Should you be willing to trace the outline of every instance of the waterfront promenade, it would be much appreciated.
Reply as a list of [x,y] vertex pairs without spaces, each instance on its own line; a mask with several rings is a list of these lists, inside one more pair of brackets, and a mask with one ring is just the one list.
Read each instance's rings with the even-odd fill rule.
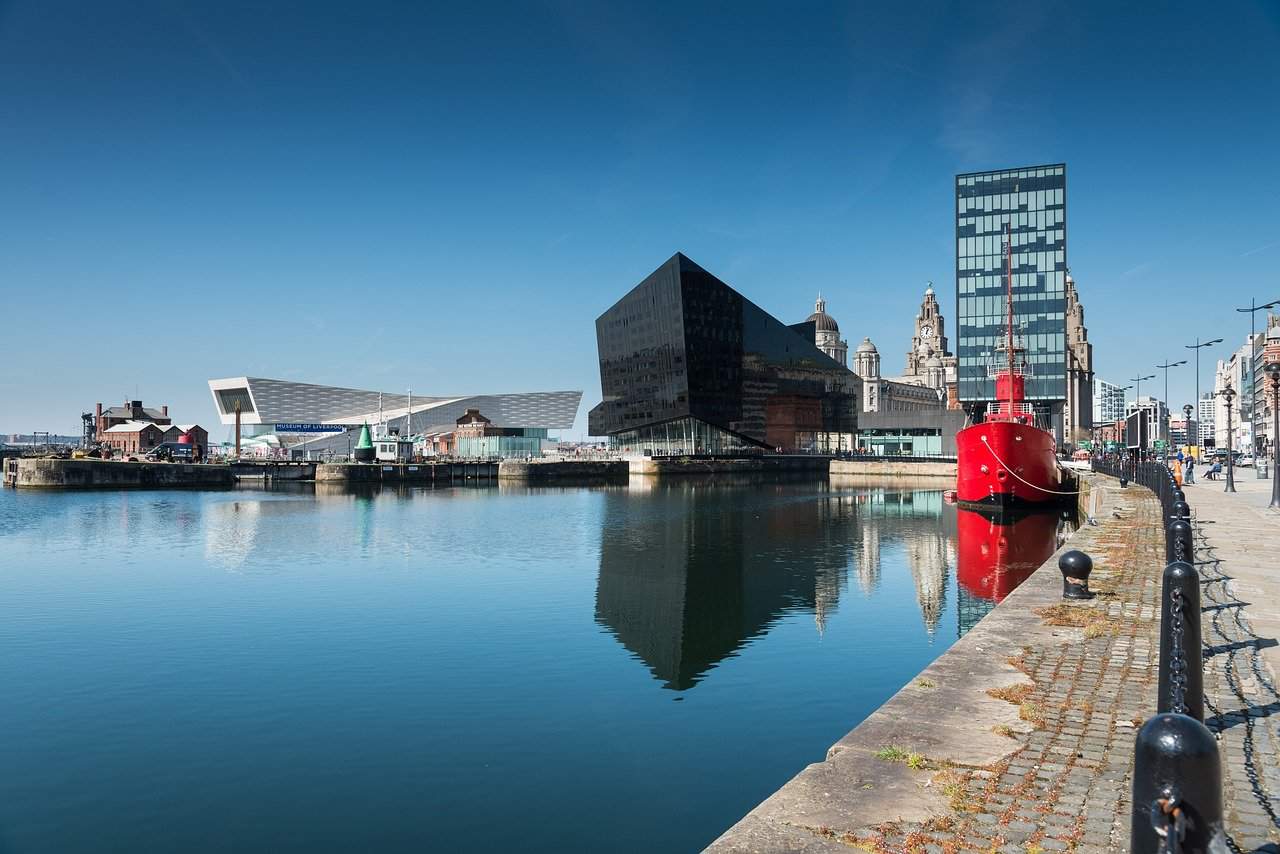
[[[1063,603],[1056,555],[952,648],[849,734],[710,846],[710,852],[804,851],[954,852],[1128,852],[1134,735],[1138,726],[1155,712],[1158,656],[1159,588],[1165,553],[1159,504],[1149,490],[1093,475],[1097,525],[1082,526],[1065,547],[1084,550],[1096,561],[1090,586],[1100,595],[1091,602]],[[1274,647],[1280,578],[1266,570],[1280,544],[1279,516],[1261,507],[1251,489],[1222,497],[1220,483],[1190,488],[1187,497],[1197,517],[1205,596],[1206,696],[1210,727],[1222,736],[1227,824],[1235,851],[1280,852],[1277,711]]]

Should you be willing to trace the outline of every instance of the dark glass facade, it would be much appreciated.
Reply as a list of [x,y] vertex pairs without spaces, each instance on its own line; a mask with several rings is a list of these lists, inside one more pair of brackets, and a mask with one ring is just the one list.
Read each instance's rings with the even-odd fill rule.
[[986,402],[994,399],[994,381],[988,377],[988,360],[1005,329],[1006,296],[1004,247],[1006,223],[1011,226],[1014,317],[1015,331],[1026,344],[1031,373],[1025,386],[1028,400],[1052,403],[1066,399],[1065,280],[1067,269],[1066,242],[1066,164],[1051,165],[956,175],[956,244],[958,395],[963,402]]
[[603,401],[589,412],[590,433],[609,436],[615,448],[636,453],[735,453],[750,449],[814,450],[831,445],[833,434],[852,434],[856,426],[858,378],[814,347],[813,341],[773,317],[683,255],[677,253],[596,320]]

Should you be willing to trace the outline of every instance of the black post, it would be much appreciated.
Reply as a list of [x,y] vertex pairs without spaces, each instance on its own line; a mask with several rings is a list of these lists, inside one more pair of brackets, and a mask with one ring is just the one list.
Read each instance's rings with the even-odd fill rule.
[[1087,554],[1078,550],[1072,550],[1065,553],[1060,557],[1059,564],[1060,571],[1063,576],[1063,599],[1085,600],[1094,598],[1096,594],[1089,590],[1088,579],[1093,567],[1093,562]]
[[1162,601],[1157,708],[1158,712],[1173,712],[1187,715],[1198,721],[1204,720],[1204,706],[1199,575],[1190,563],[1177,561],[1166,566],[1162,580]]
[[1196,854],[1225,850],[1223,819],[1221,768],[1217,743],[1208,729],[1201,723],[1184,715],[1163,713],[1148,720],[1139,731],[1136,741],[1131,824],[1131,854],[1155,854],[1174,851]]

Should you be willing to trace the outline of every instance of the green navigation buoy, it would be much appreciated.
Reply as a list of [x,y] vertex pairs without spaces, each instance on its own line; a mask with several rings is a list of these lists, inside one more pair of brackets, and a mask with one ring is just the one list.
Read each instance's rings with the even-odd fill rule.
[[354,449],[353,455],[355,462],[373,462],[375,458],[375,454],[368,425],[366,422],[362,427],[359,439]]

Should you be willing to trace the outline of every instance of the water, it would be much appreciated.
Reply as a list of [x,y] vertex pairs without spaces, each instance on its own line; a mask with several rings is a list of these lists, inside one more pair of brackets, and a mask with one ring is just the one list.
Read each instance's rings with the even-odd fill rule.
[[819,483],[718,486],[700,482],[639,488],[466,488],[354,494],[307,487],[293,491],[0,493],[0,852],[95,851],[689,851],[702,847],[842,736],[941,652],[1003,593],[981,580],[957,587],[957,514],[936,492],[841,488]]

